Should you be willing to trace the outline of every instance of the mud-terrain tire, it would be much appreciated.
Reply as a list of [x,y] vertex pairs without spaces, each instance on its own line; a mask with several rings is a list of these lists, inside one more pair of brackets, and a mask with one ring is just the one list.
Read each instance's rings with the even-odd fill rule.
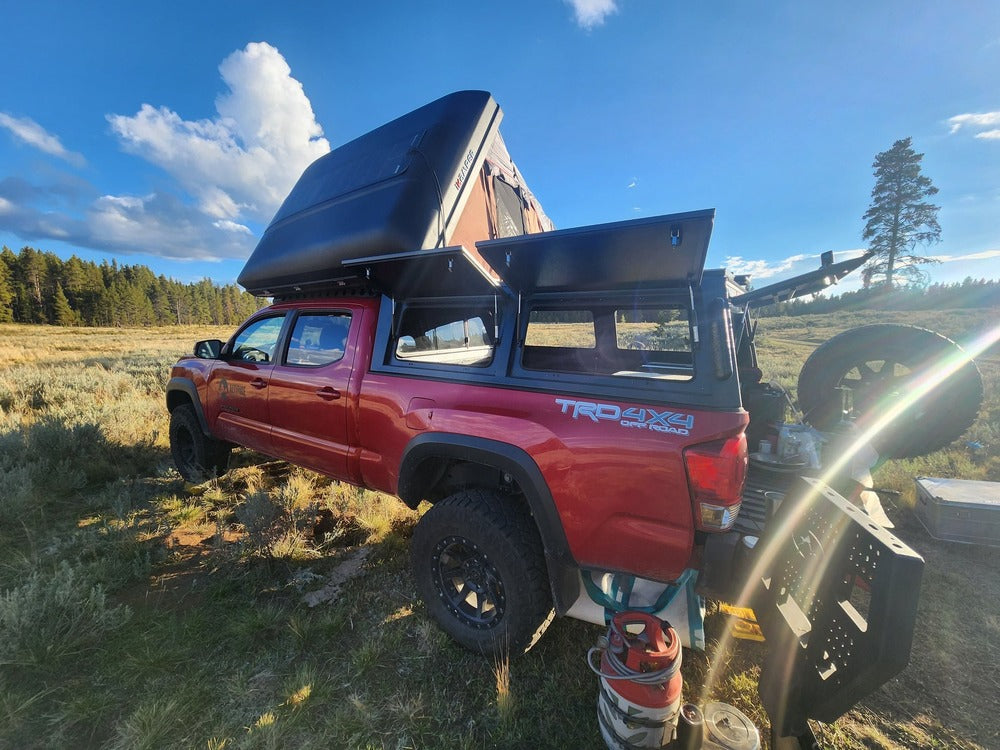
[[536,643],[553,618],[554,613],[542,542],[530,514],[512,498],[504,498],[484,490],[466,490],[439,501],[421,518],[414,533],[411,548],[412,569],[418,590],[430,614],[453,639],[470,650],[501,658],[526,652]]
[[183,478],[190,482],[199,483],[214,476],[220,476],[227,471],[231,449],[230,445],[210,438],[204,434],[194,409],[190,404],[183,404],[176,407],[171,413],[169,435],[172,458],[177,469]]
[[841,418],[842,404],[841,387],[850,388],[857,425],[863,430],[868,427],[944,365],[965,359],[957,371],[907,408],[871,442],[882,457],[901,458],[923,455],[944,447],[959,437],[975,420],[983,398],[983,382],[978,368],[955,342],[930,330],[906,325],[878,324],[849,330],[835,336],[816,349],[807,359],[798,377],[798,401],[808,423],[821,430],[833,429]]

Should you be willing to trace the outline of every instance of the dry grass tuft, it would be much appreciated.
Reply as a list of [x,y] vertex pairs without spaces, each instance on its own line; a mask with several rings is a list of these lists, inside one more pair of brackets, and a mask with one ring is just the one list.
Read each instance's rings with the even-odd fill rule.
[[514,697],[511,691],[511,667],[509,653],[495,659],[493,670],[496,692],[496,705],[501,721],[505,722],[511,720],[514,709]]

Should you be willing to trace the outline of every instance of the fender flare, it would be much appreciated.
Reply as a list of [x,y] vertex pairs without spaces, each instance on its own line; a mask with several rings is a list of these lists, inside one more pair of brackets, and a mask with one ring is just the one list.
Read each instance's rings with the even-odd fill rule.
[[209,437],[213,437],[209,429],[208,425],[199,396],[197,388],[191,379],[180,377],[171,377],[166,388],[166,402],[168,413],[172,411],[184,401],[177,395],[181,393],[185,395],[194,408],[200,426],[204,434]]
[[417,477],[419,467],[428,458],[448,458],[491,466],[509,474],[522,490],[542,540],[555,608],[560,616],[566,613],[580,595],[580,583],[579,568],[570,550],[563,526],[548,486],[538,466],[526,451],[510,444],[484,438],[450,433],[423,433],[410,441],[401,458],[397,494],[409,507],[415,507],[422,498],[418,495],[422,490]]

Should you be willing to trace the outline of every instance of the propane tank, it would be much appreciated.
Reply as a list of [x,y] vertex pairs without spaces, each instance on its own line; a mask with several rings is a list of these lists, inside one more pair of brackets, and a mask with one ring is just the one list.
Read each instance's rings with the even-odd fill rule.
[[[680,708],[683,678],[681,672],[682,652],[677,632],[665,621],[643,612],[625,611],[612,616],[607,635],[587,656],[591,669],[599,674],[598,717],[602,737],[610,750],[624,750],[628,748],[665,748],[674,738]],[[594,667],[592,657],[595,651],[601,651],[600,669]]]

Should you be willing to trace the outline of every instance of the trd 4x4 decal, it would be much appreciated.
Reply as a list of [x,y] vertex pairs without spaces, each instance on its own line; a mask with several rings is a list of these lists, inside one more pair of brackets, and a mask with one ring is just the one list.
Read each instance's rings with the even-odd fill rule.
[[571,414],[574,420],[584,416],[595,422],[605,420],[618,422],[620,426],[688,436],[694,426],[694,415],[654,409],[648,407],[642,408],[631,407],[623,409],[615,405],[556,398],[555,403],[560,406],[562,414]]

